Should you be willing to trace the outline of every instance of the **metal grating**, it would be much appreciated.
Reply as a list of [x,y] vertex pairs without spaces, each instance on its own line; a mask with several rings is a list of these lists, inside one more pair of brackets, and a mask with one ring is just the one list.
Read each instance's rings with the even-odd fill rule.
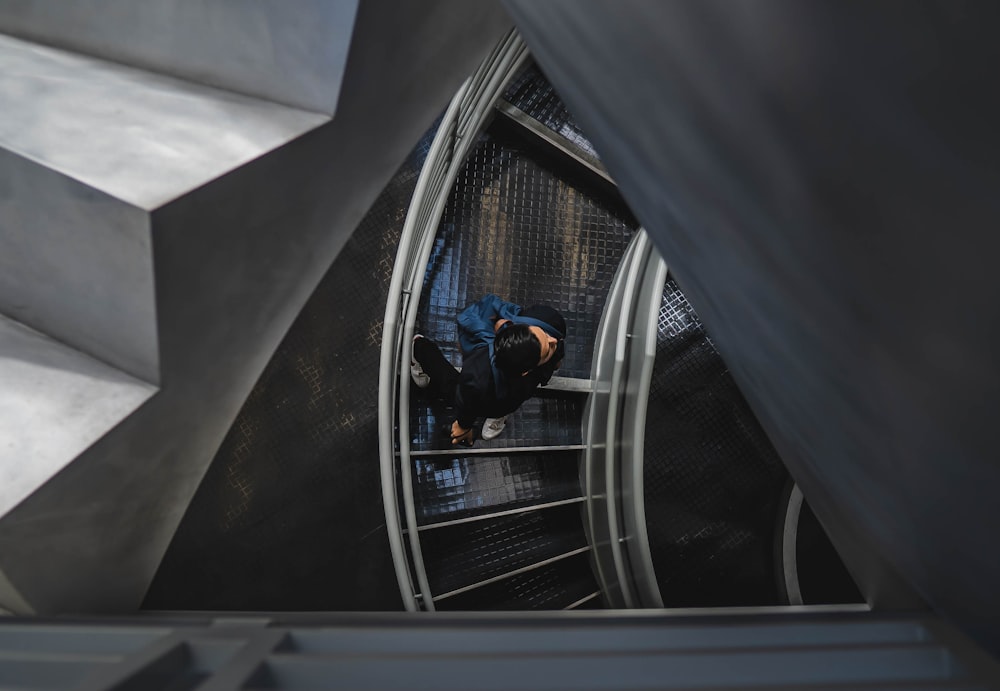
[[452,526],[422,533],[422,547],[432,590],[435,597],[448,592],[481,582],[586,546],[586,540],[581,529],[580,505],[568,505]]
[[579,452],[575,451],[541,453],[524,453],[495,456],[427,458],[414,459],[414,493],[419,510],[418,520],[423,525],[475,516],[535,504],[563,500],[581,496],[579,472]]
[[596,157],[597,153],[592,144],[577,124],[550,82],[541,71],[537,64],[531,63],[512,81],[506,90],[503,98],[513,105],[553,131],[572,141],[588,153]]
[[659,316],[656,353],[645,429],[644,492],[647,529],[654,566],[664,604],[669,607],[779,604],[772,552],[777,507],[787,473],[684,294],[672,278],[666,282]]
[[459,365],[455,316],[466,306],[488,292],[522,305],[549,304],[562,312],[567,322],[567,349],[560,376],[587,378],[590,374],[593,347],[601,314],[616,268],[634,232],[626,211],[601,202],[541,165],[507,133],[485,133],[468,159],[445,210],[428,268],[418,316],[418,330],[438,343],[444,355]]
[[[581,420],[586,400],[584,396],[576,394],[543,393],[526,401],[519,410],[508,417],[506,426],[500,436],[490,441],[476,440],[477,448],[497,448],[527,446],[580,444],[582,440]],[[411,448],[415,450],[425,450],[450,447],[450,442],[441,431],[454,420],[454,411],[428,398],[422,390],[417,390],[416,397],[411,406]]]
[[[440,601],[437,608],[443,611],[484,610],[502,611],[521,610],[562,609],[600,590],[591,574],[588,554],[584,553],[561,560],[466,593]],[[596,606],[602,602],[597,598]]]
[[[483,135],[459,175],[442,218],[429,262],[418,312],[418,330],[436,342],[454,365],[461,365],[455,319],[460,310],[487,292],[523,305],[550,304],[567,318],[567,352],[559,376],[589,378],[596,332],[615,271],[634,232],[634,221],[618,200],[599,201],[590,188],[578,187],[553,169],[507,129],[494,128]],[[567,564],[538,564],[587,547],[578,504],[457,524],[421,532],[422,551],[433,594],[440,595],[529,567],[538,568],[438,601],[438,608],[562,608],[598,590],[587,560],[574,559]],[[439,521],[580,496],[579,453],[553,451],[489,457],[431,457],[414,459],[414,491],[420,522]],[[479,449],[580,444],[585,396],[549,391],[530,400],[509,418],[505,432],[490,442],[477,441]],[[411,449],[420,450],[449,448],[442,431],[454,418],[452,410],[417,390],[411,402]]]

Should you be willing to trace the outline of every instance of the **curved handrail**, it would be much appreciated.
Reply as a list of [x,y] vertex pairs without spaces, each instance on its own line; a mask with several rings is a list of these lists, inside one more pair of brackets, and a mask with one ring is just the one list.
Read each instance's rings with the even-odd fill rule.
[[612,607],[656,606],[661,603],[646,538],[642,492],[642,437],[656,341],[655,324],[667,268],[644,231],[640,230],[633,239],[617,271],[599,330],[594,360],[594,393],[588,404],[584,441],[587,446],[584,469],[588,531],[594,548],[594,560],[602,590]]
[[[418,180],[401,235],[385,313],[380,363],[379,410],[379,451],[384,510],[392,557],[403,602],[407,610],[435,609],[422,557],[412,486],[412,461],[410,456],[408,403],[410,380],[407,362],[425,270],[444,208],[453,185],[478,134],[492,117],[494,104],[511,78],[529,56],[519,35],[512,29],[458,91],[444,115]],[[398,503],[401,496],[414,575],[407,559]],[[397,461],[401,488],[396,484]],[[414,577],[420,590],[414,588]],[[394,449],[398,443],[398,459]]]
[[607,501],[609,491],[606,474],[603,470],[608,461],[607,419],[613,400],[613,374],[616,358],[615,337],[619,327],[615,315],[622,313],[625,303],[625,278],[633,270],[642,233],[637,233],[626,249],[611,286],[597,334],[592,375],[594,390],[587,402],[583,440],[586,446],[584,457],[583,481],[586,499],[586,524],[590,541],[594,548],[594,566],[601,590],[612,607],[624,607],[626,600],[623,590],[628,586],[621,559],[618,532],[609,512],[612,504]]
[[663,603],[653,565],[645,517],[644,486],[644,443],[647,412],[657,345],[658,315],[669,268],[652,245],[643,268],[643,274],[635,291],[628,332],[634,336],[628,343],[629,349],[625,356],[628,366],[628,380],[623,389],[622,413],[619,473],[621,492],[621,515],[626,535],[625,549],[637,598],[636,606],[649,607],[662,607]]

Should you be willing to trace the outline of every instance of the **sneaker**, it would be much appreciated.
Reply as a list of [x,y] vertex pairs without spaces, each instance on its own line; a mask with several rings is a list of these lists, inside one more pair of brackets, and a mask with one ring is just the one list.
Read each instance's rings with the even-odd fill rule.
[[499,436],[505,427],[506,416],[503,417],[495,418],[487,418],[482,429],[481,437],[485,440],[489,440]]
[[[427,388],[430,384],[430,379],[429,375],[425,373],[421,365],[413,357],[411,347],[411,356],[410,369],[411,377],[415,385],[419,388]],[[422,335],[418,334],[413,337],[413,344],[418,339],[424,338]]]

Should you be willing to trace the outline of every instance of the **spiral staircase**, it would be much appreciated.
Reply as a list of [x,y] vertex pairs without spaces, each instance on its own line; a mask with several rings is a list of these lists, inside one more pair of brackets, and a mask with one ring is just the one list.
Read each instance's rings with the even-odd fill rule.
[[[10,619],[0,629],[0,684],[20,688],[318,688],[332,682],[354,688],[509,688],[650,688],[733,687],[988,688],[998,666],[946,622],[923,614],[873,612],[855,591],[837,605],[803,606],[795,567],[796,525],[802,499],[782,466],[663,257],[629,211],[600,158],[516,33],[508,33],[465,84],[433,128],[387,284],[381,343],[377,417],[383,525],[402,606],[408,610],[476,612],[428,619],[391,616],[149,613],[145,621]],[[316,102],[317,86],[247,79],[237,63],[198,53],[164,71],[153,24],[116,54],[85,57],[109,40],[100,24],[86,24],[86,7],[72,10],[87,31],[49,33],[44,14],[14,13],[17,37],[0,36],[0,54],[41,83],[85,75],[69,94],[56,90],[56,111],[76,103],[98,129],[73,155],[10,128],[0,131],[17,187],[6,208],[19,218],[46,205],[37,189],[63,194],[51,233],[65,241],[73,204],[83,203],[90,234],[71,242],[61,259],[94,251],[102,263],[58,272],[53,292],[23,290],[47,254],[16,235],[6,256],[0,343],[21,396],[42,381],[39,407],[52,424],[67,416],[65,404],[107,398],[114,405],[61,431],[58,444],[19,435],[14,454],[37,453],[46,463],[9,486],[3,501],[0,595],[11,609],[68,611],[74,600],[51,576],[32,580],[34,562],[22,558],[28,539],[79,517],[58,509],[66,498],[101,494],[83,479],[120,473],[116,486],[137,488],[136,475],[115,452],[170,459],[192,450],[194,442],[168,442],[157,455],[142,450],[169,438],[168,430],[143,439],[155,419],[236,416],[247,373],[257,371],[289,319],[268,323],[260,352],[238,351],[234,368],[212,389],[210,364],[259,326],[246,307],[247,330],[225,334],[206,328],[204,343],[193,336],[229,303],[224,288],[199,304],[196,288],[214,268],[231,278],[234,293],[255,281],[223,271],[238,222],[261,212],[270,225],[243,249],[266,281],[268,266],[300,266],[313,282],[325,261],[306,258],[318,244],[324,257],[336,255],[344,239],[323,239],[316,223],[290,243],[269,244],[263,237],[324,197],[329,181],[347,182],[349,170],[323,170],[323,185],[306,179],[324,166],[306,149],[342,140],[330,118],[359,93],[337,83]],[[408,345],[416,331],[435,339],[458,366],[454,314],[486,291],[522,304],[550,303],[567,316],[571,343],[560,375],[510,418],[503,436],[470,449],[450,449],[438,432],[452,413],[412,388],[407,373]],[[64,541],[97,525],[110,536],[100,554],[123,560],[129,586],[100,588],[94,568],[80,571],[76,591],[93,595],[87,607],[110,611],[140,599],[152,567],[130,561],[129,523],[158,488],[147,482],[113,520],[93,501]],[[82,163],[120,129],[143,148],[152,142],[144,117],[188,103],[192,140],[149,116],[164,138],[136,158]],[[293,202],[251,198],[238,214],[225,201],[289,166],[301,171],[279,189],[306,188]],[[190,211],[212,207],[205,217],[225,223],[227,236],[198,245],[196,228],[181,230]],[[483,611],[664,607],[648,619],[634,612],[491,615]],[[150,187],[150,167],[176,165],[171,147],[202,167],[177,171]],[[170,495],[191,496],[201,472],[179,465]],[[258,309],[285,313],[309,291],[301,287]],[[88,295],[102,273],[115,285],[106,304]],[[346,2],[331,23],[351,27],[359,6]],[[778,564],[761,567],[777,519]],[[759,584],[773,577],[783,607],[771,607]],[[255,484],[232,479],[251,515]],[[210,260],[184,274],[193,241]],[[22,359],[52,367],[44,382],[20,363]],[[752,608],[680,610],[677,605],[758,605]],[[241,412],[234,428],[247,437],[259,432]],[[221,438],[216,424],[196,448],[215,448]],[[196,395],[176,382],[199,381],[196,410],[181,411]],[[197,14],[178,13],[200,44]],[[313,72],[346,62],[346,38],[340,52]],[[110,218],[129,240],[101,235]],[[734,578],[749,565],[760,572],[752,584]],[[371,30],[374,13],[358,12],[358,26]],[[160,590],[172,588],[169,567],[157,576]],[[164,550],[170,530],[158,530],[154,552]],[[322,374],[304,365],[316,395]],[[181,502],[173,502],[167,526],[177,526]],[[183,525],[170,549],[183,553]],[[85,449],[82,459],[68,465],[70,449]],[[27,132],[32,124],[21,108],[17,122]],[[129,96],[101,105],[100,93]],[[387,169],[374,163],[366,180]],[[26,418],[6,418],[10,430]],[[16,78],[0,85],[10,95]]]

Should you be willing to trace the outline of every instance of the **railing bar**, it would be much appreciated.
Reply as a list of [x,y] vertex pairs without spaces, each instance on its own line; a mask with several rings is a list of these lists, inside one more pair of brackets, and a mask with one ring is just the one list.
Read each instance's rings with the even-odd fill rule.
[[527,505],[502,511],[439,522],[426,524],[418,526],[418,531],[422,531],[485,520],[555,507],[569,505],[585,501],[585,497],[577,497],[568,499],[531,505]]
[[433,598],[435,602],[494,583],[507,579],[568,558],[580,554],[590,551],[592,547],[588,546],[577,549],[515,570],[474,584],[438,595]]
[[601,595],[599,590],[590,594],[563,608],[565,610],[570,610],[574,609],[587,602]]
[[[417,529],[416,510],[412,476],[412,462],[408,456],[409,448],[402,446],[399,453],[400,477],[403,500],[403,506],[414,574],[421,593],[431,594]],[[409,438],[409,406],[408,406],[410,382],[408,366],[399,369],[399,387],[398,402],[399,408],[397,422],[401,440]],[[432,597],[421,597],[420,601],[427,610],[434,611]],[[404,324],[403,333],[403,344],[411,335]],[[412,303],[412,295],[406,298],[404,310]]]
[[425,450],[421,451],[411,450],[409,454],[411,458],[439,456],[494,455],[540,452],[550,451],[555,452],[586,450],[586,446],[582,444],[574,444],[572,445],[535,446],[509,447],[497,447],[467,448],[463,447],[448,449]]
[[[497,69],[497,65],[510,50],[512,44],[516,42],[519,38],[516,32],[510,32],[502,41],[500,45],[492,51],[490,55],[480,65],[474,74],[473,83],[478,84],[483,83],[484,77]],[[478,92],[468,94],[462,102],[461,112],[467,111],[472,103],[480,99],[482,95]]]
[[554,131],[514,105],[501,97],[496,103],[496,110],[538,139],[559,152],[564,156],[610,183],[614,185],[614,181],[598,158],[581,147],[570,139]]
[[[552,376],[548,383],[541,387],[539,391],[563,391],[572,392],[589,393],[593,391],[595,385],[593,379],[587,379],[581,378]],[[460,365],[454,367],[459,373],[463,369]]]
[[594,381],[591,379],[560,377],[553,376],[550,380],[541,390],[553,390],[584,393],[591,393],[594,389]]

